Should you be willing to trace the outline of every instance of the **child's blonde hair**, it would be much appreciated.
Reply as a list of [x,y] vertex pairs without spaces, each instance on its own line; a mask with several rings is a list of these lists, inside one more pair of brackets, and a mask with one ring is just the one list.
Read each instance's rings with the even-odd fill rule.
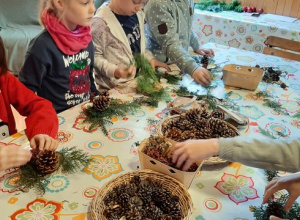
[[[53,0],[40,0],[39,14],[40,16],[39,15],[40,19],[39,17],[40,24],[44,27],[45,27],[45,25],[42,19],[42,14],[45,9],[49,10],[47,11],[51,13],[52,13],[56,16],[57,16],[56,11],[57,13],[57,10],[54,5]],[[66,1],[68,0],[64,0],[62,1]]]

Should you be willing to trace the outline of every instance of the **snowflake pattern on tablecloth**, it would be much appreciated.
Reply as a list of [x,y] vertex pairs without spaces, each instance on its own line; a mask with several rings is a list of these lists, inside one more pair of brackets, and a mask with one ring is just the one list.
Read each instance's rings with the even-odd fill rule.
[[278,103],[284,108],[285,108],[285,109],[288,113],[293,114],[300,112],[300,103],[296,101],[289,100],[285,100],[279,99]]
[[56,176],[52,176],[48,178],[47,177],[47,181],[45,185],[45,189],[47,192],[54,193],[58,193],[67,189],[70,184],[70,183],[69,179],[65,176],[55,175]]
[[121,172],[123,170],[121,165],[117,156],[108,156],[104,157],[100,155],[95,155],[91,157],[91,161],[92,160],[89,164],[89,165],[84,168],[84,172],[88,174],[90,174],[96,179],[100,181],[111,176],[112,174],[116,174]]
[[[80,116],[78,117],[77,117],[74,123],[73,128],[77,129],[78,130],[83,130],[84,132],[91,133],[96,131],[97,129],[97,127],[94,128],[90,130],[89,127],[90,129],[90,123],[86,122],[84,122],[85,118],[85,117]],[[101,126],[100,124],[99,126]]]
[[214,187],[219,190],[223,194],[228,196],[230,200],[231,200],[238,205],[240,203],[245,202],[251,199],[255,199],[259,197],[255,188],[253,188],[254,184],[254,183],[251,177],[249,177],[242,175],[235,176],[231,174],[224,173],[222,177],[221,176],[221,181],[217,182],[215,186]]
[[21,189],[21,186],[18,181],[19,181],[20,177],[19,170],[14,170],[14,171],[6,173],[2,176],[0,178],[0,192],[9,193],[11,193],[22,190]]
[[134,136],[133,130],[132,132],[131,130],[124,128],[116,128],[114,129],[110,129],[108,132],[108,136],[107,134],[108,139],[114,142],[124,142],[129,140],[133,138]]
[[261,111],[255,106],[249,106],[245,107],[241,106],[240,108],[239,106],[239,113],[240,113],[245,116],[256,120],[264,116],[265,114]]
[[204,25],[203,29],[202,30],[202,31],[205,35],[206,36],[212,35],[213,33],[212,26],[210,25]]
[[290,129],[283,125],[278,123],[272,122],[270,123],[268,123],[265,127],[266,130],[274,136],[279,138],[280,137],[289,137],[291,133]]
[[41,220],[56,220],[60,219],[59,214],[62,210],[62,203],[54,201],[49,201],[43,198],[38,198],[33,201],[27,204],[26,208],[16,211],[11,217],[12,220]]
[[62,144],[70,142],[73,139],[74,135],[74,134],[68,131],[64,131],[60,130],[60,132],[59,130],[55,139],[59,142],[57,143]]

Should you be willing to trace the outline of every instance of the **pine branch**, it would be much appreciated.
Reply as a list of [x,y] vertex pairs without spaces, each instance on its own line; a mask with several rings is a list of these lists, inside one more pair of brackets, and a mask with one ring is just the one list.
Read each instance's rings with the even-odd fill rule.
[[89,164],[90,160],[90,155],[82,150],[80,149],[76,149],[76,147],[72,147],[70,148],[65,148],[60,151],[57,152],[61,154],[61,160],[60,165],[64,173],[74,173],[78,171],[83,167],[87,166]]
[[300,112],[298,112],[291,117],[295,118],[300,119]]
[[275,111],[284,115],[289,115],[287,111],[283,108],[282,107],[282,106],[275,101],[268,99],[264,99],[264,101],[263,99],[264,103],[263,105],[273,109]]
[[263,134],[265,136],[269,137],[273,139],[278,139],[275,137],[267,131],[262,128],[260,126],[258,127],[262,135]]
[[180,74],[176,75],[170,74],[166,72],[166,73],[159,72],[155,72],[158,79],[160,80],[162,78],[166,79],[169,84],[174,85],[178,85],[181,79]]
[[271,95],[265,91],[262,91],[255,93],[255,96],[265,98],[273,98],[275,97]]
[[[34,188],[38,195],[43,195],[45,192],[45,188],[49,182],[47,179],[51,174],[44,175],[37,172],[33,160],[24,165],[20,167],[19,173],[21,178],[17,181],[20,186],[20,190],[24,191],[28,191],[30,189]],[[60,151],[56,152],[60,155],[59,168],[63,174],[71,174],[81,170],[83,166],[84,167],[88,165],[91,160],[89,154],[80,149],[76,149],[76,147],[69,148],[64,148]]]
[[94,107],[89,107],[83,110],[83,112],[86,116],[86,117],[83,122],[89,122],[90,124],[89,130],[90,129],[91,130],[97,126],[101,126],[101,128],[104,134],[107,135],[107,131],[105,126],[108,124],[112,124],[113,123],[109,120],[113,117],[116,116],[125,116],[127,112],[132,112],[140,108],[139,104],[135,102],[125,102],[121,103],[116,99],[111,99],[111,100],[110,104],[108,108],[103,110],[104,111],[99,111],[93,108]]
[[265,170],[265,174],[266,176],[268,181],[270,182],[274,177],[278,177],[278,171],[273,171]]

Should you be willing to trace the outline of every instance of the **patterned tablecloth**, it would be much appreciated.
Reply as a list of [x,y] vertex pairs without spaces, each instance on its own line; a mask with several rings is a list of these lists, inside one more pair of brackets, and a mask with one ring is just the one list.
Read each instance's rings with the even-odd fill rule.
[[256,52],[262,52],[265,45],[264,44],[265,39],[269,36],[276,36],[297,41],[300,41],[300,33],[299,29],[300,25],[300,19],[293,22],[288,22],[277,20],[273,18],[268,18],[266,14],[256,17],[251,16],[251,13],[241,13],[224,11],[217,13],[207,11],[203,11],[196,9],[194,14],[193,29],[198,36],[200,44],[205,44],[211,42]]
[[[98,190],[106,183],[120,174],[138,169],[139,163],[136,142],[155,134],[155,126],[147,119],[159,120],[166,116],[166,102],[161,102],[157,108],[143,107],[139,110],[124,117],[115,117],[111,119],[114,125],[108,125],[108,136],[104,136],[99,127],[89,132],[88,125],[83,123],[84,117],[80,113],[87,103],[81,104],[58,115],[60,127],[58,136],[59,148],[76,146],[94,156],[98,165],[85,168],[83,172],[66,176],[56,172],[48,178],[49,182],[46,186],[46,192],[43,197],[38,196],[34,190],[24,193],[17,190],[15,181],[18,177],[15,171],[0,172],[0,215],[2,220],[11,218],[24,220],[35,219],[65,219],[82,220],[88,217],[90,203]],[[280,115],[269,108],[262,105],[263,101],[255,96],[256,92],[263,90],[278,97],[278,102],[292,115],[300,111],[300,98],[296,91],[300,91],[299,79],[300,63],[252,52],[242,51],[234,48],[213,44],[209,44],[204,47],[215,49],[216,55],[216,63],[224,62],[251,65],[257,64],[277,66],[289,72],[286,81],[289,87],[285,90],[276,85],[268,85],[261,82],[258,89],[254,92],[245,90],[233,90],[222,85],[221,72],[215,80],[221,85],[217,88],[226,92],[233,91],[229,98],[240,106],[239,112],[248,117],[250,121],[249,125],[240,129],[241,135],[262,137],[259,128],[260,127],[272,134],[276,138],[285,138],[278,135],[278,131],[287,137],[299,135],[300,119]],[[260,206],[263,197],[264,187],[267,182],[263,170],[242,165],[238,163],[227,163],[220,165],[206,166],[202,168],[192,183],[189,192],[192,198],[194,205],[193,213],[190,219],[200,220],[225,219],[253,219],[253,214],[249,210],[250,205]],[[134,83],[130,83],[128,86],[111,90],[111,96],[131,100],[134,95]],[[18,133],[1,141],[1,146],[8,143],[23,144],[26,140],[24,134]],[[177,96],[172,92],[173,86],[164,84],[165,88],[169,92],[172,99]],[[280,175],[288,175],[282,171]]]

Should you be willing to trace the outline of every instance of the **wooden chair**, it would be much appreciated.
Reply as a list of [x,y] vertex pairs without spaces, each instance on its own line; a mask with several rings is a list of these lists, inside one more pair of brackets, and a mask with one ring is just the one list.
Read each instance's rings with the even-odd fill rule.
[[268,36],[264,43],[266,46],[263,51],[263,54],[267,54],[281,57],[293,60],[300,61],[300,42],[295,41],[282,38],[273,36]]

